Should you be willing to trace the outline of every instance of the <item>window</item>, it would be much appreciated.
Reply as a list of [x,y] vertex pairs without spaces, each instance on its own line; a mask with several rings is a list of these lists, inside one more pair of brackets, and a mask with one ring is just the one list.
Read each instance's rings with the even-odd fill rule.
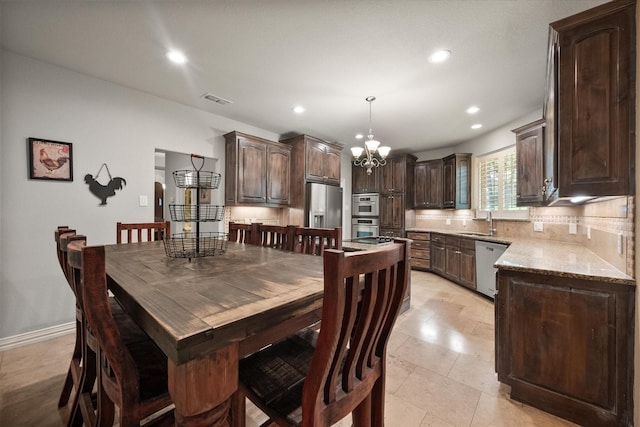
[[506,218],[520,218],[524,219],[528,218],[528,209],[525,207],[518,207],[516,198],[517,190],[517,177],[516,156],[515,147],[511,147],[479,158],[479,211],[492,211],[495,217]]

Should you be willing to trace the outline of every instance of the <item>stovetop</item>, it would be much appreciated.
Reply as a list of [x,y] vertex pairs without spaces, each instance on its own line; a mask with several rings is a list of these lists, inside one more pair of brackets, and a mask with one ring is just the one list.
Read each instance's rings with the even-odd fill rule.
[[356,238],[349,240],[349,242],[364,244],[369,244],[373,245],[378,244],[390,243],[393,241],[393,237],[378,236],[370,236],[366,237],[362,237]]

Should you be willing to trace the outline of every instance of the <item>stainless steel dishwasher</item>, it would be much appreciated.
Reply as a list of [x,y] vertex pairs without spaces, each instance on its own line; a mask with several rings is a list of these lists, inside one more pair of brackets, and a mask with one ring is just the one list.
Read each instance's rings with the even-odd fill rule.
[[476,243],[476,264],[477,286],[477,291],[493,299],[496,286],[496,270],[493,266],[498,259],[508,247],[506,244],[494,243],[477,240]]

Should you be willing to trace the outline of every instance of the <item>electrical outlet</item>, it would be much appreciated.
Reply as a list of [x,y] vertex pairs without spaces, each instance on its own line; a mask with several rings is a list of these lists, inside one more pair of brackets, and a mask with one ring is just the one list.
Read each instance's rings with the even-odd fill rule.
[[533,225],[534,232],[543,232],[543,223],[541,222],[534,222]]
[[577,224],[575,223],[569,223],[569,234],[573,234],[573,235],[577,234]]
[[146,195],[143,195],[139,196],[139,206],[144,207],[144,206],[148,206],[148,198]]
[[466,219],[462,219],[462,223],[463,227],[466,227]]
[[451,220],[450,218],[446,218],[446,225],[451,225]]
[[591,237],[591,227],[589,226],[587,226],[587,237],[590,241]]
[[618,254],[622,254],[623,252],[623,237],[622,233],[618,233],[617,238],[617,252]]

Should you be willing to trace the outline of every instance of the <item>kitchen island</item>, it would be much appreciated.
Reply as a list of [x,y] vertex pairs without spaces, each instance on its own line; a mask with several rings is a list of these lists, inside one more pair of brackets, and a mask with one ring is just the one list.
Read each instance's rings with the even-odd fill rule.
[[536,239],[514,239],[472,233],[461,233],[439,230],[413,229],[413,233],[430,233],[433,246],[433,235],[460,237],[490,242],[509,243],[509,247],[494,265],[497,269],[495,307],[495,337],[496,369],[499,381],[511,386],[510,397],[582,425],[615,426],[633,424],[633,381],[635,297],[635,280],[588,249],[578,244]]

